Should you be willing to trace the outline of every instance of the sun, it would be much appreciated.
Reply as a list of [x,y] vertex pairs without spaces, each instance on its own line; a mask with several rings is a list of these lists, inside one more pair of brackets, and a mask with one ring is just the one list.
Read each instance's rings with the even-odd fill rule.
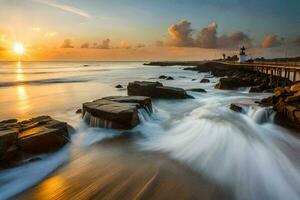
[[23,55],[25,51],[24,45],[22,43],[18,42],[14,44],[13,48],[14,52],[18,55]]

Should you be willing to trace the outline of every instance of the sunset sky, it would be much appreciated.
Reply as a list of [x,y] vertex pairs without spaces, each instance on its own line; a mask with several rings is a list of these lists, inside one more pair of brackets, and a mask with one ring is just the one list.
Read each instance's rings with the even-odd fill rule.
[[221,56],[222,52],[233,55],[242,44],[248,47],[248,54],[252,57],[262,56],[269,57],[300,56],[300,0],[294,0],[157,0],[0,0],[0,60],[15,60],[16,56],[12,50],[15,43],[20,41],[25,47],[25,53],[21,58],[25,60],[188,60],[209,59]]

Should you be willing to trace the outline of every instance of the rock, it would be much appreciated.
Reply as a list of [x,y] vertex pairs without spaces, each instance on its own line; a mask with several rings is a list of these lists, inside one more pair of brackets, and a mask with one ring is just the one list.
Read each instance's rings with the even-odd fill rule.
[[192,89],[188,89],[188,91],[199,92],[204,93],[208,92],[204,89],[200,88],[190,88]]
[[300,89],[300,82],[298,82],[294,84],[290,87],[290,91],[293,92],[298,92]]
[[262,92],[267,90],[270,89],[270,88],[267,83],[263,83],[257,86],[254,86],[250,88],[249,93],[256,92],[257,93],[258,92]]
[[196,79],[192,79],[192,81],[198,80]]
[[57,149],[61,147],[65,144],[69,142],[69,132],[67,123],[55,120],[48,116],[40,116],[32,119],[20,122],[20,126],[21,126],[17,141],[17,146],[23,151],[27,153],[44,153],[52,151]]
[[211,81],[209,79],[205,78],[204,78],[199,82],[202,83],[209,83]]
[[165,79],[167,80],[174,80],[174,78],[170,76]]
[[82,109],[77,109],[75,113],[77,114],[81,114],[82,113]]
[[97,127],[111,128],[120,129],[130,129],[134,127],[140,123],[140,121],[138,113],[138,109],[144,109],[149,112],[152,112],[152,106],[150,97],[140,96],[110,96],[112,97],[107,97],[90,102],[84,103],[83,106],[83,115],[84,121],[88,123],[90,126]]
[[298,91],[298,92],[293,95],[294,96],[289,96],[285,98],[285,101],[289,103],[294,102],[300,102],[300,91]]
[[166,79],[168,77],[164,75],[162,75],[157,78],[162,79]]
[[123,88],[123,86],[119,84],[114,87],[116,88]]
[[138,81],[137,81],[133,82],[130,82],[127,87],[128,93],[128,95],[132,95],[147,96],[155,98],[160,98],[177,99],[192,98],[192,97],[188,95],[184,89],[173,87],[169,87],[163,86],[163,84],[159,82]]
[[236,77],[231,77],[229,78],[222,78],[220,79],[218,84],[215,85],[215,88],[218,89],[224,89],[231,90],[236,89],[240,87],[247,87],[251,86],[256,85],[252,79],[248,77],[242,77],[244,78]]
[[243,110],[242,106],[235,104],[231,104],[230,107],[230,109],[236,112],[237,112],[241,113],[245,111]]
[[37,154],[46,153],[54,151],[60,148],[64,145],[69,142],[70,127],[67,123],[55,120],[48,116],[39,116],[31,119],[19,122],[16,120],[8,120],[0,122],[0,158],[1,164],[9,165],[12,163],[17,163],[22,162],[26,159],[28,159]]

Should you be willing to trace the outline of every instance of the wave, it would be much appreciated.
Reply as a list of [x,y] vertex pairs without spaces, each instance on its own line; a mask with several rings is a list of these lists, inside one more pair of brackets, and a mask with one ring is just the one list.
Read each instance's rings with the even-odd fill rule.
[[171,129],[165,130],[161,125],[151,126],[143,126],[144,132],[157,132],[161,134],[146,134],[147,138],[139,143],[140,147],[145,150],[168,152],[172,157],[190,166],[195,170],[220,184],[233,193],[235,199],[242,199],[246,200],[259,199],[300,199],[300,172],[299,168],[300,164],[300,141],[292,136],[285,134],[286,130],[271,123],[265,120],[265,116],[269,116],[268,110],[260,110],[249,112],[248,115],[236,113],[227,109],[216,107],[201,107],[194,110],[190,115],[175,123]]
[[22,192],[28,188],[33,186],[42,180],[52,172],[64,163],[69,160],[69,150],[68,145],[57,152],[52,154],[48,156],[43,156],[42,160],[30,162],[30,163],[14,168],[6,170],[2,170],[0,173],[0,199],[9,199],[17,194]]
[[6,82],[0,82],[0,87],[8,87],[22,85],[37,85],[50,84],[67,83],[74,83],[87,82],[91,81],[91,79],[87,79],[69,78],[55,78],[53,79],[34,80],[26,81]]
[[[52,74],[65,73],[69,73],[86,72],[98,72],[107,71],[111,71],[111,69],[97,69],[93,70],[83,70],[69,71],[65,70],[57,71],[45,71],[29,72],[22,72],[21,74],[25,74],[28,75],[33,74],[31,75],[38,74]],[[1,74],[5,75],[9,75],[11,74],[14,75],[19,74],[21,73],[13,71],[11,72],[0,72],[0,76]]]

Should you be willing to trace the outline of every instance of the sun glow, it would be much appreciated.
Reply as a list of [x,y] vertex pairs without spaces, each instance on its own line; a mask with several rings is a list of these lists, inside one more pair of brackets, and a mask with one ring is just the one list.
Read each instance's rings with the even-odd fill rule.
[[25,51],[24,45],[22,43],[18,42],[19,43],[15,43],[13,47],[14,52],[18,55],[23,55]]

